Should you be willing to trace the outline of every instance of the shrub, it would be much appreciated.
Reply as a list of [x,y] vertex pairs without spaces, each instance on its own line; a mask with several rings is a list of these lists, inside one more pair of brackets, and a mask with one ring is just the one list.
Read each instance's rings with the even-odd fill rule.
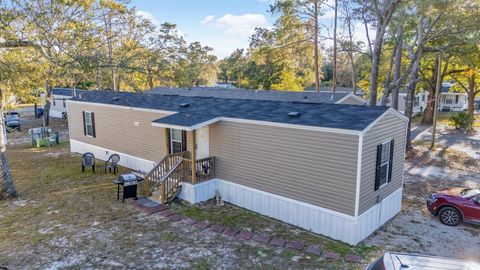
[[452,126],[454,126],[455,129],[461,129],[470,130],[472,127],[474,120],[473,116],[469,114],[466,112],[462,112],[455,114],[450,117],[450,122]]

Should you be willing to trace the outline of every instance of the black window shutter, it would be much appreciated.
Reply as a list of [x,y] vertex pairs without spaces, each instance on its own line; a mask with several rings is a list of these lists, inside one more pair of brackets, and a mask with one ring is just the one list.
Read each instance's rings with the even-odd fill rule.
[[182,131],[182,151],[187,151],[187,136],[186,131]]
[[380,168],[382,149],[382,144],[378,145],[377,146],[377,152],[376,167],[375,180],[375,184],[374,189],[375,191],[379,189],[380,183]]
[[390,143],[390,151],[389,166],[388,177],[388,181],[386,182],[391,182],[392,172],[393,164],[394,148],[394,140],[392,139]]
[[171,143],[170,134],[171,130],[170,129],[166,129],[166,133],[167,139],[166,137],[167,143],[167,155],[170,154],[171,154]]
[[94,137],[95,139],[96,135],[95,120],[94,114],[92,111],[91,113],[92,129],[92,137]]
[[82,111],[83,119],[83,125],[84,135],[87,135],[86,127],[86,123],[85,118],[86,118],[85,116],[86,112],[84,111]]

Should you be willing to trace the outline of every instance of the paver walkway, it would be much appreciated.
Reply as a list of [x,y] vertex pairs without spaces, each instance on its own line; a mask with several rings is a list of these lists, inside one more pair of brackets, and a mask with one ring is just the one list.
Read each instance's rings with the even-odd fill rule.
[[[297,251],[304,251],[307,253],[318,256],[322,255],[326,258],[333,260],[340,260],[342,257],[340,253],[329,251],[322,252],[319,246],[311,245],[306,248],[301,241],[295,240],[287,241],[281,238],[271,236],[266,234],[260,233],[255,234],[249,231],[243,230],[238,230],[235,228],[227,227],[217,224],[210,224],[208,220],[200,221],[191,218],[187,218],[179,214],[172,212],[167,206],[151,200],[143,198],[139,198],[138,200],[128,200],[131,204],[139,208],[149,215],[153,214],[157,214],[168,219],[172,222],[180,222],[186,225],[194,227],[201,230],[207,230],[216,233],[223,234],[228,236],[242,239],[246,241],[252,240],[263,244],[267,244],[279,248],[285,248]],[[361,257],[355,254],[346,254],[344,260],[361,264]]]

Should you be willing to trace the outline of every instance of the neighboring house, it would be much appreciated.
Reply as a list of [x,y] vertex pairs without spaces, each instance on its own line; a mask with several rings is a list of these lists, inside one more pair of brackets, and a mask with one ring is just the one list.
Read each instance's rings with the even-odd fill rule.
[[225,201],[276,219],[352,244],[357,244],[398,213],[401,209],[407,118],[391,108],[304,102],[294,102],[151,94],[89,91],[67,101],[71,151],[80,153],[91,152],[104,161],[114,152],[121,156],[120,164],[129,168],[147,172],[145,183],[152,183],[152,196],[164,201],[181,186],[180,198],[193,204],[214,198],[217,189]]
[[[71,99],[73,94],[73,90],[68,88],[53,88],[52,91],[50,103],[50,111],[49,115],[52,117],[57,118],[63,118],[67,111],[66,104],[66,100]],[[82,90],[75,90],[78,92],[82,92]]]
[[302,102],[327,103],[361,105],[365,105],[366,101],[350,92],[338,92],[334,93],[323,91],[318,93],[316,92],[303,92],[287,91],[265,90],[232,89],[211,88],[207,87],[191,88],[181,88],[159,87],[147,91],[147,93],[170,95],[206,97],[229,98],[240,99],[259,100],[282,101],[295,101]]
[[[466,93],[452,92],[441,92],[439,98],[438,111],[452,112],[456,112],[463,111],[467,110],[468,103],[468,98]],[[417,93],[414,98],[414,102],[413,115],[422,114],[427,106],[428,102],[428,98],[429,92],[423,91],[424,92]],[[407,93],[399,93],[399,98],[398,111],[404,113],[405,109]],[[391,106],[391,101],[389,100],[386,106]]]
[[[428,91],[427,93],[423,92],[424,93],[420,93],[415,96],[414,101],[413,114],[416,115],[421,114],[425,108],[427,97],[428,99]],[[399,93],[398,104],[398,111],[404,114],[406,105],[407,93],[405,92],[401,92]],[[391,99],[389,99],[387,103],[387,106],[391,107]],[[379,100],[378,105],[382,104]]]

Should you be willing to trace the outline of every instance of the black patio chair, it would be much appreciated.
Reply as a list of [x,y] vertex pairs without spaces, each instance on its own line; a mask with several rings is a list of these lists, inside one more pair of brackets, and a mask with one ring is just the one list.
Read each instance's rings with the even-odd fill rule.
[[104,172],[106,173],[108,167],[110,174],[112,171],[113,168],[113,172],[115,175],[118,171],[118,163],[120,160],[120,156],[117,154],[112,154],[109,158],[105,163]]
[[90,166],[92,167],[92,171],[95,172],[95,157],[93,153],[87,152],[82,155],[82,172],[86,171],[85,170],[85,167]]

